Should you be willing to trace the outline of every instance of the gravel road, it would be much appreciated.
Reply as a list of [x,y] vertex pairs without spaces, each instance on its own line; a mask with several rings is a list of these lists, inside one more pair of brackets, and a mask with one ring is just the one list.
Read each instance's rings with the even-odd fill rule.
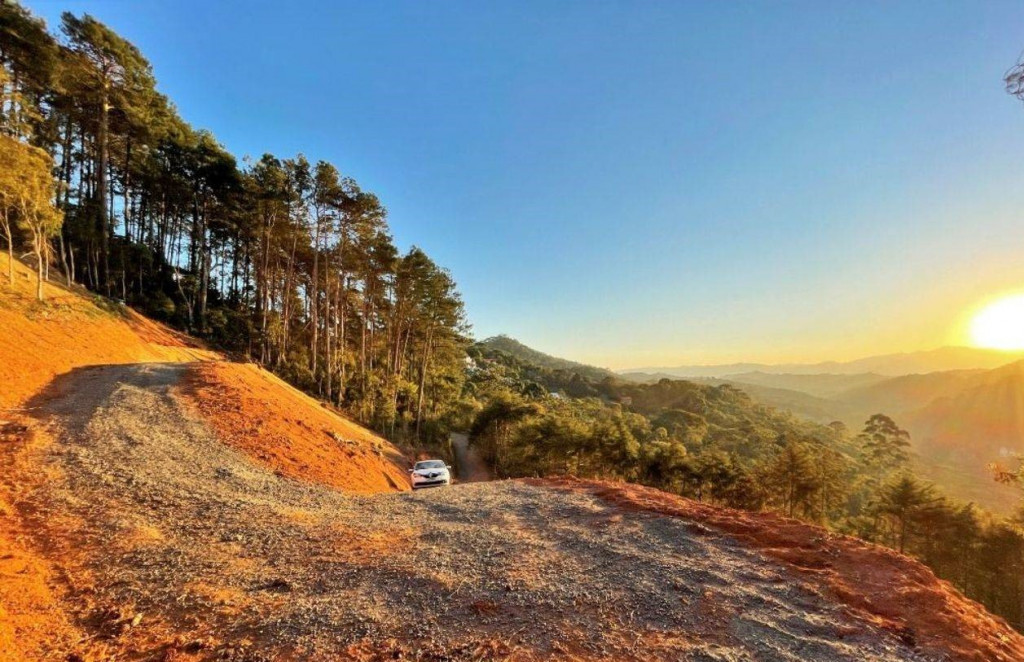
[[923,660],[898,639],[853,619],[809,584],[729,538],[682,519],[623,512],[592,496],[505,481],[467,484],[415,493],[358,497],[276,476],[222,443],[176,399],[174,386],[185,368],[181,365],[150,364],[78,370],[60,379],[34,403],[56,440],[44,461],[54,478],[22,508],[36,518],[41,543],[80,558],[76,571],[96,579],[80,596],[99,641],[125,642],[139,651],[167,630],[178,635],[161,649],[169,658],[183,651],[212,659],[358,659],[480,660],[484,659],[850,661]]
[[452,433],[451,440],[456,462],[457,476],[458,481],[463,483],[488,481],[491,477],[487,467],[476,448],[470,446],[468,435],[460,433]]

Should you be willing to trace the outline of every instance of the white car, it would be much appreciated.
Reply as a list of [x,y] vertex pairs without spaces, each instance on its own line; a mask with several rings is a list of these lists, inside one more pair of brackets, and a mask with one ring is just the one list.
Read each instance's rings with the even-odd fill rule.
[[410,471],[412,486],[414,490],[422,488],[442,486],[447,486],[451,484],[450,468],[444,461],[438,460],[424,460],[416,463]]

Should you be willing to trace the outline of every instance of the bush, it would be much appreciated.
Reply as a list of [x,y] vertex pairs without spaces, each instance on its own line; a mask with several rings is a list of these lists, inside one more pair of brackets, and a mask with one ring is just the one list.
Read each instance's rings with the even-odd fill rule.
[[169,321],[174,317],[176,310],[175,302],[163,292],[159,291],[151,296],[147,301],[145,307],[146,313],[151,317],[164,321]]

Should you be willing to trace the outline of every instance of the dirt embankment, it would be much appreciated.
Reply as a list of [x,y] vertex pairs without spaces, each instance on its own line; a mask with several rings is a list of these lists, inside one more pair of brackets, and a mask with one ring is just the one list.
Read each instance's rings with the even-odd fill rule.
[[220,358],[219,354],[206,349],[196,340],[150,320],[128,308],[92,294],[78,286],[69,289],[53,282],[44,284],[46,302],[38,303],[35,298],[34,274],[22,263],[15,261],[15,284],[7,284],[7,252],[0,252],[0,420],[4,411],[19,407],[25,400],[45,387],[55,376],[81,366],[165,361],[182,362]]
[[[46,659],[91,635],[73,615],[82,613],[83,605],[69,613],[68,591],[90,585],[87,574],[71,574],[71,557],[77,553],[78,541],[71,531],[80,524],[63,512],[49,511],[46,518],[53,531],[65,530],[66,535],[53,535],[49,544],[39,540],[31,496],[59,477],[60,468],[42,461],[54,440],[33,418],[43,403],[75,396],[67,389],[94,389],[99,374],[120,374],[118,366],[193,363],[197,377],[189,382],[190,389],[204,389],[205,413],[222,428],[228,441],[284,476],[321,482],[358,492],[388,491],[403,487],[406,477],[393,448],[369,432],[330,412],[269,374],[250,366],[219,363],[225,357],[187,336],[76,286],[68,289],[57,283],[45,283],[45,303],[35,301],[34,273],[19,262],[15,262],[15,283],[7,281],[7,255],[0,252],[0,662]],[[355,464],[360,471],[342,469]]]
[[383,438],[348,420],[254,364],[219,363],[192,364],[186,373],[182,389],[189,402],[213,427],[222,441],[246,453],[279,475],[295,479],[324,484],[350,492],[369,494],[410,489],[406,460],[397,449]]

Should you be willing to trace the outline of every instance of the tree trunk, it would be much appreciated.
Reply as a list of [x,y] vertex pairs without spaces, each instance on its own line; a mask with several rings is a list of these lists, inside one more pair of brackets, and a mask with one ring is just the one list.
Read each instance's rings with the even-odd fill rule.
[[14,261],[13,254],[13,238],[9,223],[10,224],[9,215],[5,207],[0,210],[3,215],[3,226],[6,236],[8,248],[9,264],[9,283],[13,286],[14,280],[13,265]]
[[311,352],[311,371],[314,382],[317,382],[318,360],[317,362],[319,321],[318,317],[319,283],[319,265],[320,223],[319,213],[315,217],[315,225],[313,251],[312,284],[310,295],[311,306],[310,311],[310,317],[312,328],[310,348]]
[[415,435],[418,441],[420,434],[422,417],[422,410],[424,397],[426,378],[430,358],[433,328],[428,330],[425,343],[424,356],[420,372],[420,376],[419,389],[417,401],[417,418],[416,422]]
[[100,247],[99,285],[109,297],[110,292],[109,285],[109,259],[107,195],[108,182],[107,177],[109,158],[108,131],[110,106],[109,101],[109,82],[104,81],[102,88],[102,96],[100,106],[100,116],[97,137],[99,162],[97,168],[97,180],[98,212],[97,229],[99,233]]
[[34,233],[33,241],[37,262],[37,282],[36,295],[39,302],[44,300],[43,288],[44,274],[44,268],[45,238],[41,232]]
[[131,161],[131,149],[132,145],[130,136],[126,136],[126,155],[124,184],[123,199],[124,239],[126,244],[131,242],[130,227],[131,214],[130,213],[130,207]]
[[330,323],[331,321],[331,286],[330,271],[328,270],[325,276],[325,290],[324,295],[325,313],[324,317],[325,351],[324,369],[325,377],[324,392],[326,400],[331,402],[332,394],[332,384],[333,378],[332,371],[333,367],[331,354],[332,348]]
[[198,297],[199,309],[198,321],[201,332],[206,333],[206,319],[211,263],[211,250],[207,240],[207,207],[204,199],[201,215],[199,234],[200,245],[199,250],[200,272]]

